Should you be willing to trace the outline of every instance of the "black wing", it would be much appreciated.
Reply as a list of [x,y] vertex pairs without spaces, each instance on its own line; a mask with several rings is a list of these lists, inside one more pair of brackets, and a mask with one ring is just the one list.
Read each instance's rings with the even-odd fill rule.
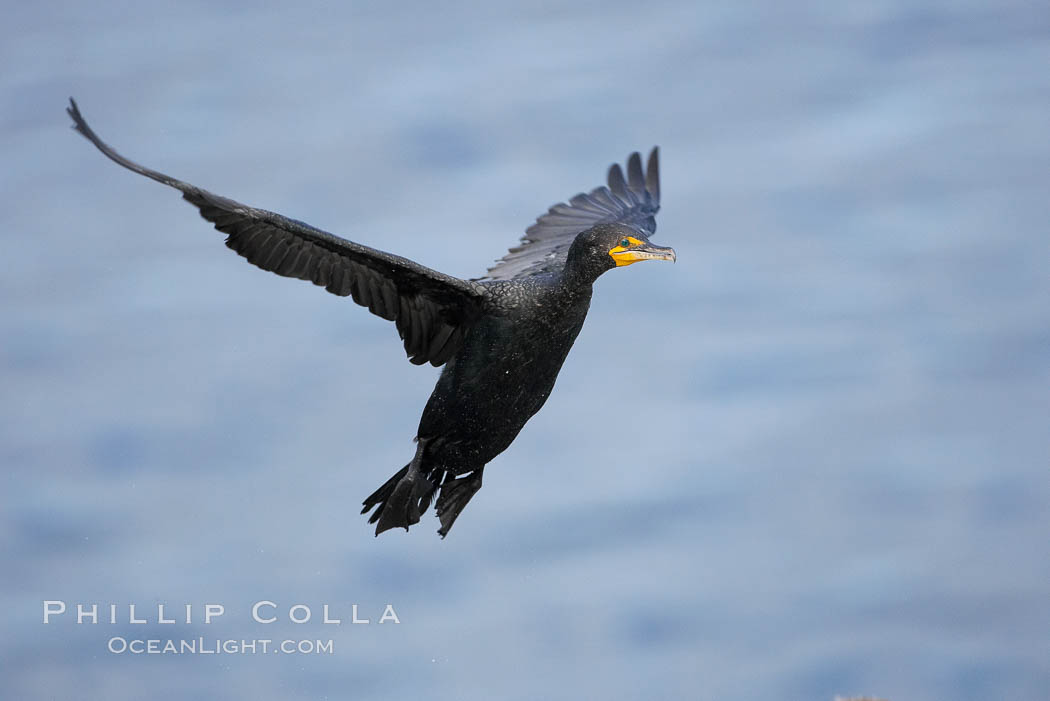
[[410,260],[352,242],[276,213],[250,207],[139,165],[123,157],[101,140],[85,122],[72,98],[67,111],[75,123],[75,128],[109,158],[128,169],[181,191],[184,199],[198,208],[202,216],[227,236],[226,245],[256,266],[283,276],[308,280],[336,295],[348,296],[380,317],[394,321],[411,363],[440,366],[453,355],[484,304],[485,292],[482,286],[434,271]]
[[565,264],[569,248],[578,234],[600,223],[620,223],[636,227],[648,237],[656,232],[655,215],[659,209],[660,190],[659,181],[658,148],[653,147],[644,174],[640,154],[636,152],[631,154],[627,162],[627,178],[619,164],[613,164],[608,171],[608,185],[594,189],[588,194],[578,194],[567,203],[556,204],[527,229],[518,246],[510,249],[509,253],[488,270],[482,280],[509,280],[562,269]]

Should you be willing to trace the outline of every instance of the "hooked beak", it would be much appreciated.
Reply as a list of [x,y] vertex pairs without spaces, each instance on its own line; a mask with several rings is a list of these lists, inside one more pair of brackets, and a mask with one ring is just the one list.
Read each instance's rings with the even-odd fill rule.
[[610,256],[614,259],[617,267],[625,266],[637,262],[647,260],[664,260],[675,262],[676,256],[674,248],[657,246],[646,241],[640,246],[628,248],[617,246],[609,251]]

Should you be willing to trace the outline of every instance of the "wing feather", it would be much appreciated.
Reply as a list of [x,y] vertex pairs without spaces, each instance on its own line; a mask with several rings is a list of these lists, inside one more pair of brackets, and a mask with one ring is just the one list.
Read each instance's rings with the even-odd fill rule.
[[527,277],[562,269],[572,242],[579,233],[601,223],[619,223],[635,227],[648,237],[656,232],[655,216],[659,209],[659,173],[658,148],[653,148],[643,171],[641,155],[635,151],[627,159],[626,178],[620,164],[611,165],[607,177],[607,186],[597,188],[588,193],[577,194],[566,203],[555,204],[528,228],[519,245],[512,248],[479,280],[507,280]]
[[67,111],[74,122],[74,128],[109,158],[125,168],[181,191],[183,198],[198,208],[201,216],[227,235],[226,245],[254,265],[282,276],[307,280],[338,296],[348,296],[382,318],[394,321],[411,363],[441,365],[454,354],[466,331],[481,314],[487,301],[487,293],[483,285],[446,275],[401,257],[349,241],[296,220],[265,210],[253,208],[140,165],[122,156],[100,139],[86,123],[72,98]]

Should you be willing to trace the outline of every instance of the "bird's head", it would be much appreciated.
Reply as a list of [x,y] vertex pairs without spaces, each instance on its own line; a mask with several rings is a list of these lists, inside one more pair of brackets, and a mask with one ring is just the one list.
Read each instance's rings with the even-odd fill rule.
[[567,267],[587,278],[594,279],[607,270],[646,260],[666,260],[674,262],[676,258],[675,251],[669,247],[663,247],[652,244],[644,233],[632,226],[617,223],[615,224],[600,224],[578,234],[571,247],[568,256]]

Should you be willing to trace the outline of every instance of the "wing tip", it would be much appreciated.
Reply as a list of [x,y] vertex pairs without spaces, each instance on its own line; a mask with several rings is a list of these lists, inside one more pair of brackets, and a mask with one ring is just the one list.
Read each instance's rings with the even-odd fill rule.
[[618,163],[614,163],[608,168],[607,181],[609,189],[619,196],[626,196],[627,188],[622,168]]
[[108,157],[126,167],[130,167],[119,154],[106,144],[100,138],[88,124],[86,120],[83,116],[75,99],[71,96],[69,99],[69,104],[66,108],[67,113],[74,123],[71,127],[94,145]]
[[660,199],[659,157],[659,145],[654,145],[650,152],[647,162],[645,174],[645,186],[653,198],[656,204],[659,205]]
[[82,115],[74,98],[70,95],[69,100],[69,104],[66,108],[67,113],[74,123],[71,127],[84,136],[90,139],[88,132],[91,131]]

